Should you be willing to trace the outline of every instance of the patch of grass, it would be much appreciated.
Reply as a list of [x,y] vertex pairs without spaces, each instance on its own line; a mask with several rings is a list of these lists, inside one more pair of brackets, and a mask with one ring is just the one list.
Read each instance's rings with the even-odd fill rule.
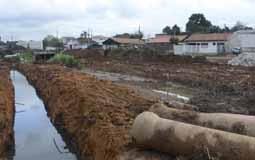
[[74,56],[69,55],[61,53],[57,54],[47,62],[53,63],[57,63],[62,64],[68,67],[73,67],[78,68],[80,67],[80,63],[76,58],[75,60]]

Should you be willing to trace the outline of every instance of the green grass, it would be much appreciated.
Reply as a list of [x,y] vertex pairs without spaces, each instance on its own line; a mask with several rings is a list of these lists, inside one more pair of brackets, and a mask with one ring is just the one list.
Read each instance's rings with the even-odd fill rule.
[[23,63],[32,63],[33,61],[33,56],[32,52],[26,52],[18,54],[18,56],[19,60]]
[[80,63],[76,58],[75,60],[74,56],[69,55],[61,53],[57,54],[47,62],[52,63],[57,63],[62,64],[68,67],[74,67],[79,68],[80,64]]

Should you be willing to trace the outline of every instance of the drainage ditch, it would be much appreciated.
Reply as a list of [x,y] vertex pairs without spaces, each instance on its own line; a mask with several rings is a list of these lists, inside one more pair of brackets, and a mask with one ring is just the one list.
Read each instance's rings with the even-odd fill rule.
[[44,103],[42,101],[37,95],[34,87],[29,84],[25,76],[17,71],[11,71],[11,77],[15,90],[15,102],[16,110],[14,130],[15,134],[15,153],[14,160],[51,160],[77,160],[76,156],[72,153],[69,150],[62,138],[53,125],[50,120],[45,109]]

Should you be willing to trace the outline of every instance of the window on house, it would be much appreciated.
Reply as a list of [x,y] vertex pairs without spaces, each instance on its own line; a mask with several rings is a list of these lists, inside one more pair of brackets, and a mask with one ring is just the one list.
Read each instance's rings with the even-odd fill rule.
[[216,44],[214,41],[213,45],[215,46]]
[[208,43],[201,43],[201,48],[208,48]]

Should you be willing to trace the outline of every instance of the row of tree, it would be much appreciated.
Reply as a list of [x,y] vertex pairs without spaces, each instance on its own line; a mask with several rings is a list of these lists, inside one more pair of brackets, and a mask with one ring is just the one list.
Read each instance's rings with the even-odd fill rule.
[[163,28],[162,32],[163,34],[174,35],[179,35],[185,33],[219,33],[230,32],[234,32],[240,30],[249,30],[254,28],[250,27],[249,27],[245,25],[241,22],[239,21],[231,28],[225,25],[222,29],[220,26],[214,25],[202,14],[192,14],[187,23],[186,24],[186,31],[182,33],[180,28],[176,23],[173,27],[167,26],[164,28]]

